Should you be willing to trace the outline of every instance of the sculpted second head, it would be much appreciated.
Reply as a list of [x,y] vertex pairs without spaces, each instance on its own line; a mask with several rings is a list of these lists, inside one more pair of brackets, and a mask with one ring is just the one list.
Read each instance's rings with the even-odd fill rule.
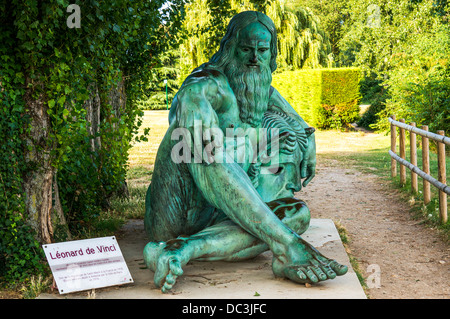
[[283,113],[274,111],[269,111],[264,114],[262,124],[262,128],[267,129],[267,139],[279,138],[279,143],[278,147],[275,151],[271,150],[269,157],[266,149],[262,149],[257,162],[250,167],[248,174],[258,192],[265,202],[269,202],[276,199],[294,197],[294,192],[298,192],[301,188],[301,178],[300,165],[303,160],[303,155],[309,144],[308,137],[314,132],[314,128],[304,128],[296,121]]

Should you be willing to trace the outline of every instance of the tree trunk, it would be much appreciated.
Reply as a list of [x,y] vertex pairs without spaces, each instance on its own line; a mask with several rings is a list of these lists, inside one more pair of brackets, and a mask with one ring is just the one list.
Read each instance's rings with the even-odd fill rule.
[[90,95],[89,100],[87,100],[85,104],[86,114],[86,119],[88,123],[88,130],[89,134],[93,137],[90,141],[91,143],[91,148],[92,152],[97,152],[101,147],[101,140],[100,136],[96,136],[100,131],[100,126],[101,116],[100,109],[101,111],[100,97],[98,91],[97,85],[93,84],[90,90],[91,94]]
[[57,146],[49,140],[52,128],[51,120],[48,114],[48,104],[44,94],[34,95],[35,90],[44,91],[43,85],[34,83],[28,78],[26,82],[28,88],[25,94],[26,109],[26,113],[30,118],[29,129],[26,134],[25,139],[27,146],[25,150],[25,159],[28,169],[23,179],[23,185],[26,197],[25,200],[27,219],[27,223],[35,232],[38,241],[43,244],[50,243],[54,241],[54,229],[60,225],[66,230],[67,238],[71,238],[59,199],[59,189],[56,180],[56,168],[52,165],[51,156],[51,152]]
[[[117,86],[112,88],[109,92],[108,97],[108,103],[112,106],[112,110],[114,111],[116,118],[120,119],[122,115],[126,112],[126,102],[127,98],[126,94],[125,81],[123,77],[122,77]],[[126,179],[122,183],[121,188],[117,191],[116,195],[123,197],[129,198],[129,192]],[[119,122],[113,123],[114,130],[118,130]],[[118,136],[118,140],[122,137]]]
[[24,188],[26,196],[25,200],[27,217],[28,224],[33,228],[39,241],[43,244],[52,242],[53,238],[53,229],[51,220],[52,200],[52,183],[55,170],[50,163],[50,153],[52,148],[49,142],[49,136],[51,128],[51,124],[49,116],[47,112],[48,108],[48,104],[45,100],[45,96],[41,93],[37,97],[33,96],[35,88],[43,92],[42,85],[33,83],[29,77],[26,82],[28,88],[25,95],[26,109],[26,113],[30,118],[30,127],[25,138],[27,146],[25,150],[25,157],[28,171],[24,177]]
[[72,238],[62,207],[60,200],[58,183],[57,180],[57,174],[56,170],[54,175],[53,194],[53,200],[54,198],[53,209],[52,220],[54,225],[60,225],[65,236],[67,240],[72,240]]
[[[111,88],[108,95],[108,103],[111,105],[116,117],[120,119],[122,114],[125,113],[126,109],[126,96],[125,83],[123,77],[119,82],[116,87]],[[112,126],[116,127],[118,124],[116,123]]]

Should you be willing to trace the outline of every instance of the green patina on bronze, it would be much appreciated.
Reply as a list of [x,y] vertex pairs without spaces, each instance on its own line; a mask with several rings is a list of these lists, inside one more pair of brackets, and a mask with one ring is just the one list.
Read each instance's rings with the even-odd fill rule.
[[[276,68],[277,45],[275,28],[271,19],[261,13],[249,11],[238,14],[231,20],[218,52],[206,63],[195,70],[187,77],[173,101],[169,116],[169,128],[158,150],[152,181],[146,196],[145,228],[150,241],[144,249],[144,259],[148,268],[154,271],[154,282],[164,292],[168,292],[183,273],[182,267],[191,260],[217,260],[234,261],[252,258],[269,249],[273,252],[272,270],[277,277],[285,277],[299,283],[314,283],[347,273],[347,267],[325,257],[299,236],[309,227],[310,215],[309,209],[303,201],[294,198],[294,194],[309,183],[314,176],[316,159],[314,132],[271,85],[272,74]],[[190,138],[191,152],[195,153],[196,147],[205,148],[208,141],[195,139],[197,133],[194,128],[196,123],[200,123],[202,132],[212,129],[220,130],[225,135],[227,129],[238,130],[264,129],[272,140],[278,141],[278,149],[260,153],[255,146],[262,141],[261,135],[249,135],[241,143],[232,138],[224,143],[244,160],[238,161],[222,148],[215,149],[208,158],[199,162],[193,161],[175,162],[172,151],[179,145],[179,139],[172,137],[182,129],[186,129]]]

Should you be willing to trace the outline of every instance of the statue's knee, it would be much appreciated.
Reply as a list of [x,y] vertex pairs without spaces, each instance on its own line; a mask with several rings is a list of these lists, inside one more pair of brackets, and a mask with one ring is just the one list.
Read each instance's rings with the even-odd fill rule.
[[279,199],[268,203],[268,205],[281,221],[297,233],[300,234],[304,232],[308,229],[310,222],[311,217],[310,215],[310,211],[305,202],[301,200],[293,198],[287,198],[283,199]]
[[308,228],[310,224],[310,221],[311,217],[309,208],[305,205],[301,206],[298,210],[293,211],[291,215],[286,215],[282,220],[283,223],[293,230],[298,234],[301,234],[305,232]]

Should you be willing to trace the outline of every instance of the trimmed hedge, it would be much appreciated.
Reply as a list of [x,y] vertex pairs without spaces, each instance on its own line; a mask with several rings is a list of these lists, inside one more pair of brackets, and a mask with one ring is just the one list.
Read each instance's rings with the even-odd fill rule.
[[315,69],[288,71],[273,75],[273,79],[272,84],[280,93],[304,119],[308,123],[313,126],[320,129],[325,129],[334,128],[339,129],[347,127],[358,119],[360,94],[359,85],[362,75],[359,68],[328,68],[324,69]]

